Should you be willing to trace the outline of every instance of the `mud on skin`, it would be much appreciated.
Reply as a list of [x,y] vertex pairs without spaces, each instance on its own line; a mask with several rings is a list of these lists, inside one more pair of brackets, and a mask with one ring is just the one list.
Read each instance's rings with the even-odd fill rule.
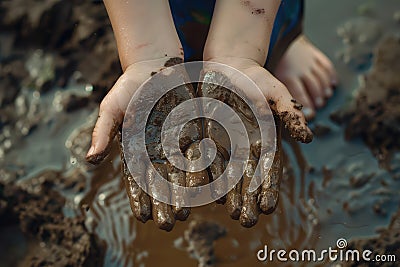
[[[245,172],[242,178],[239,182],[226,196],[226,208],[231,218],[240,221],[241,225],[245,227],[252,227],[257,223],[259,214],[262,213],[269,214],[276,208],[278,201],[279,186],[282,174],[282,163],[280,159],[280,122],[277,118],[277,144],[278,152],[274,155],[261,151],[261,134],[255,117],[253,113],[246,103],[236,94],[222,86],[216,85],[219,84],[232,88],[232,84],[224,74],[213,71],[204,73],[203,81],[198,88],[198,95],[206,97],[210,97],[222,101],[232,107],[239,116],[244,124],[250,140],[251,150]],[[221,155],[226,155],[230,148],[229,139],[221,126],[211,120],[205,119],[205,128],[206,137],[210,138],[216,142]],[[262,173],[265,179],[261,187],[252,193],[248,191],[249,184],[253,176],[255,168],[260,163],[262,167],[267,162],[271,160],[271,157],[274,157],[270,172],[266,170]],[[225,156],[221,158],[226,164],[230,157]],[[233,174],[233,170],[227,170],[228,176]],[[212,179],[216,179],[215,174],[211,174]],[[217,162],[222,161],[218,157]]]
[[[166,160],[163,150],[160,146],[162,124],[172,109],[184,101],[194,97],[195,95],[193,88],[189,86],[181,86],[165,94],[154,107],[149,117],[146,127],[146,142],[147,154],[153,162],[153,165],[163,178],[187,187],[195,187],[207,184],[221,175],[224,170],[229,159],[229,138],[223,128],[211,120],[195,120],[185,125],[180,136],[180,148],[184,153],[185,157],[190,160],[196,160],[201,156],[199,148],[199,141],[202,137],[201,130],[201,122],[204,126],[206,137],[213,139],[216,143],[218,151],[214,161],[208,169],[198,172],[187,172],[186,174],[170,165]],[[263,173],[265,180],[261,188],[252,193],[248,192],[248,186],[258,162],[263,166],[265,162],[269,162],[272,155],[265,155],[261,153],[260,132],[254,116],[247,104],[235,94],[223,87],[215,86],[213,81],[218,80],[228,85],[230,83],[227,77],[220,73],[212,72],[204,75],[204,82],[198,86],[198,95],[214,98],[223,101],[232,107],[242,119],[250,136],[251,146],[251,152],[247,170],[241,181],[228,194],[217,201],[222,204],[226,202],[226,206],[230,216],[234,219],[240,219],[240,223],[247,228],[257,224],[259,214],[262,212],[266,214],[271,213],[277,205],[280,179],[282,169],[279,154],[275,155],[271,171]],[[189,214],[189,209],[166,205],[148,196],[139,188],[134,179],[136,175],[146,175],[148,189],[154,193],[160,189],[154,177],[154,169],[143,166],[133,174],[129,173],[122,154],[122,171],[132,211],[137,219],[144,222],[152,218],[159,228],[168,231],[172,230],[176,219],[185,220]],[[166,65],[182,62],[171,59]],[[215,188],[216,192],[223,190],[225,185],[221,185],[221,188]]]
[[[128,168],[122,150],[122,146],[121,133],[119,133],[119,140],[121,152],[121,166],[123,177],[131,208],[133,213],[138,220],[142,222],[152,219],[159,228],[166,231],[170,231],[174,226],[176,220],[186,220],[190,213],[190,209],[177,206],[172,206],[159,201],[150,196],[139,187],[135,180],[145,178],[147,189],[153,194],[157,194],[167,192],[170,188],[159,188],[162,186],[155,177],[157,171],[164,179],[182,186],[196,186],[196,182],[192,185],[192,182],[198,180],[198,174],[193,174],[193,180],[190,173],[186,174],[182,171],[174,167],[167,161],[162,147],[160,146],[162,125],[169,113],[179,104],[196,96],[194,90],[190,85],[182,85],[168,92],[157,102],[149,116],[146,126],[145,140],[147,155],[152,161],[152,167],[145,166],[139,156],[135,160],[137,169],[131,174]],[[180,152],[185,151],[188,158],[195,156],[192,150],[195,141],[199,140],[201,136],[201,131],[200,121],[192,121],[185,126],[180,134]],[[181,58],[171,58],[164,65],[166,68],[183,62]],[[182,73],[175,76],[184,79],[186,74]],[[137,151],[137,155],[141,155],[144,151]],[[161,78],[169,78],[164,77],[160,74]]]
[[[307,126],[307,122],[304,122],[305,126],[302,125],[300,116],[294,112],[290,111],[286,111],[280,112],[276,110],[276,102],[272,99],[268,99],[267,101],[270,106],[272,111],[273,111],[275,116],[279,117],[279,119],[290,134],[290,135],[294,140],[299,141],[303,143],[310,143],[313,139],[313,134]],[[294,99],[292,99],[293,107],[296,110],[302,110],[303,106]]]

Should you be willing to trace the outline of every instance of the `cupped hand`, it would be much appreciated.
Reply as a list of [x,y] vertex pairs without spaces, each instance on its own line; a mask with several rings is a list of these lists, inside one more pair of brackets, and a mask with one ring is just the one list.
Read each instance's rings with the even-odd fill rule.
[[[133,214],[140,221],[145,222],[152,218],[160,229],[168,231],[172,229],[176,220],[185,220],[191,211],[186,208],[165,204],[148,195],[136,182],[137,175],[145,178],[150,191],[157,191],[154,171],[158,172],[166,179],[175,184],[182,186],[186,185],[186,174],[170,165],[158,148],[161,141],[159,133],[150,138],[146,138],[146,147],[154,169],[139,162],[135,165],[136,169],[131,172],[125,159],[122,146],[121,133],[120,129],[130,101],[137,90],[153,75],[166,68],[184,62],[179,58],[162,58],[154,60],[139,62],[129,66],[100,104],[99,115],[92,136],[92,145],[86,157],[87,161],[94,164],[100,163],[109,153],[111,144],[116,134],[118,134],[121,151],[121,165],[123,178]],[[177,90],[171,92],[157,103],[149,117],[146,127],[146,134],[151,135],[156,128],[161,133],[161,127],[160,123],[177,104],[194,97],[194,89],[188,86],[183,86]],[[187,131],[180,139],[185,139],[181,145],[187,147],[192,142],[199,139],[199,131]],[[191,127],[199,130],[201,127]]]
[[[295,140],[307,143],[311,141],[313,137],[301,110],[302,106],[290,95],[285,86],[266,70],[254,61],[240,58],[216,58],[209,60],[211,61],[228,65],[228,68],[212,64],[205,64],[203,83],[198,89],[198,94],[202,96],[217,99],[231,106],[239,116],[245,124],[249,138],[251,149],[242,178],[228,193],[223,200],[232,219],[238,219],[243,226],[250,227],[256,224],[260,213],[269,214],[273,212],[277,206],[279,195],[279,187],[282,174],[281,145],[281,126],[284,126]],[[228,87],[235,87],[240,89],[256,107],[260,107],[267,102],[272,110],[275,119],[276,133],[275,153],[266,153],[261,150],[261,130],[256,120],[254,113],[250,111],[250,107],[237,95],[226,89]],[[216,142],[221,155],[232,154],[225,140],[230,140],[218,124],[211,120],[205,120],[205,135]],[[256,170],[256,164],[260,164],[262,182],[260,187],[253,191],[249,190],[251,181]],[[249,86],[248,80],[252,81],[261,91],[263,97],[259,97],[252,86]],[[230,66],[243,73],[248,78],[244,79],[234,71],[230,71]],[[229,160],[229,155],[224,157],[224,167]]]

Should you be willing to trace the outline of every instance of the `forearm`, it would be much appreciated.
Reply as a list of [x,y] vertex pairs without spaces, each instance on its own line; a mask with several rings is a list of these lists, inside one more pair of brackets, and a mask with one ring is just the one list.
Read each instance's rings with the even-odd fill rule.
[[209,60],[215,58],[224,58],[237,57],[244,58],[256,61],[261,65],[265,63],[268,53],[269,42],[276,14],[280,4],[281,0],[217,0],[210,29],[204,51],[204,60]]
[[183,57],[183,52],[173,21],[168,1],[164,0],[104,0],[105,5],[112,25],[117,44],[120,59],[123,70],[133,63],[141,61],[156,59],[164,57]]

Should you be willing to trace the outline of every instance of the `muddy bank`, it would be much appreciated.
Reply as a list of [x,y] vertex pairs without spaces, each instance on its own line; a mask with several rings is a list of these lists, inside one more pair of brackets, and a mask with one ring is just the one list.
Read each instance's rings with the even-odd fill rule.
[[[3,1],[0,5],[0,26],[2,30],[0,37],[1,64],[4,77],[1,81],[3,87],[7,85],[13,95],[23,86],[33,87],[41,92],[45,92],[56,86],[65,87],[71,80],[90,84],[103,93],[111,87],[121,72],[113,34],[103,3],[92,1],[68,1],[50,0],[40,3],[33,1],[28,2],[27,1]],[[2,105],[11,100],[12,96],[0,97]],[[33,54],[39,48],[39,53]]]
[[[349,244],[348,249],[355,249],[359,251],[367,250],[371,250],[373,252],[370,258],[373,259],[378,255],[395,255],[398,261],[394,262],[388,262],[380,263],[379,266],[398,266],[399,262],[398,260],[400,257],[400,210],[398,210],[393,216],[388,227],[378,230],[379,235],[378,237],[367,239],[361,239],[353,241]],[[364,259],[359,262],[355,263],[347,263],[343,266],[371,266],[371,262],[366,262]]]
[[390,36],[383,39],[376,48],[374,54],[373,65],[370,71],[365,74],[360,76],[360,86],[356,92],[356,96],[351,106],[346,109],[332,114],[332,119],[337,122],[345,125],[345,137],[349,140],[353,139],[357,137],[361,137],[381,163],[390,169],[390,160],[392,155],[400,150],[400,111],[399,107],[400,99],[400,79],[398,75],[400,68],[400,63],[398,60],[400,56],[400,36]]
[[1,262],[9,266],[101,266],[104,255],[104,245],[93,234],[89,233],[84,223],[85,220],[83,216],[69,217],[65,216],[63,210],[65,206],[66,199],[58,192],[53,188],[60,185],[65,186],[75,184],[80,182],[78,177],[72,182],[70,176],[67,182],[61,173],[54,171],[47,171],[27,181],[23,181],[19,183],[5,180],[6,174],[2,172],[2,179],[0,182],[0,219],[3,228],[10,225],[18,225],[21,231],[25,234],[26,240],[30,240],[31,244],[28,249],[24,252],[24,256],[18,259],[8,259],[12,262]]

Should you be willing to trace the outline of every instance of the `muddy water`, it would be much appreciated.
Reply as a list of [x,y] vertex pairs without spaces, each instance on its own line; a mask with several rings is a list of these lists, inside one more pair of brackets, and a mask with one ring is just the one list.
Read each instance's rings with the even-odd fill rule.
[[[368,148],[359,140],[348,142],[344,140],[342,128],[329,121],[329,114],[349,102],[358,84],[357,75],[367,68],[370,56],[367,51],[346,64],[342,60],[346,47],[338,36],[337,28],[349,21],[357,26],[359,14],[367,14],[377,20],[386,33],[396,29],[396,24],[392,18],[394,7],[400,8],[399,1],[385,1],[385,6],[377,1],[348,1],[308,0],[307,4],[305,25],[307,34],[311,40],[333,59],[341,79],[341,86],[336,89],[334,97],[318,115],[313,125],[322,124],[331,128],[331,132],[323,137],[317,137],[310,145],[285,144],[285,150],[293,170],[287,170],[283,183],[280,203],[276,212],[269,216],[261,216],[257,226],[247,230],[228,217],[224,207],[216,204],[194,209],[187,222],[178,222],[173,231],[168,233],[158,230],[152,221],[142,224],[132,219],[127,198],[118,177],[108,180],[97,189],[88,212],[88,225],[94,225],[94,231],[107,242],[108,248],[105,262],[105,266],[158,266],[162,264],[166,266],[196,266],[196,260],[189,257],[185,250],[187,245],[183,237],[190,221],[198,217],[214,221],[226,227],[227,235],[216,242],[217,266],[256,266],[262,264],[257,261],[255,253],[265,244],[274,249],[284,248],[289,249],[315,248],[320,249],[335,245],[338,238],[349,239],[374,235],[378,227],[388,225],[390,214],[398,208],[400,182],[392,179],[392,174],[380,168]],[[368,179],[368,183],[357,186],[350,186],[350,179],[364,179]],[[106,169],[112,168],[118,174],[118,166],[116,158]],[[315,171],[307,172],[305,166],[311,167]],[[380,214],[375,207],[381,207],[384,211]],[[368,44],[371,48],[377,40],[373,40]],[[369,35],[368,29],[360,29]],[[356,29],[355,35],[360,34],[360,30]]]
[[[270,216],[261,215],[256,227],[248,229],[241,227],[238,221],[231,220],[223,206],[215,204],[193,209],[187,222],[177,222],[173,231],[167,233],[158,229],[152,221],[143,224],[133,219],[126,194],[121,181],[117,148],[112,151],[112,155],[98,168],[87,171],[89,189],[81,194],[65,193],[68,198],[65,213],[70,216],[80,212],[87,213],[86,226],[106,242],[107,248],[104,266],[197,266],[197,261],[189,256],[183,234],[192,219],[201,218],[214,221],[227,228],[227,234],[215,243],[217,266],[263,266],[256,260],[256,252],[265,245],[272,249],[326,248],[335,245],[337,238],[349,239],[374,235],[377,228],[387,225],[393,212],[398,208],[400,181],[392,178],[393,174],[379,167],[378,162],[361,140],[345,141],[342,128],[329,121],[329,114],[349,103],[358,85],[357,76],[368,68],[371,49],[380,37],[370,31],[373,27],[359,29],[361,14],[368,15],[368,22],[379,24],[384,33],[394,32],[399,28],[393,19],[393,13],[400,8],[400,0],[351,0],[307,0],[306,10],[305,31],[312,41],[333,59],[338,70],[341,82],[333,97],[311,125],[322,124],[330,128],[332,132],[322,137],[318,137],[309,145],[284,144],[288,165],[281,187],[280,203],[276,211]],[[47,123],[41,124],[35,132],[8,154],[9,159],[26,166],[30,174],[23,179],[28,179],[36,173],[46,168],[59,169],[77,167],[80,163],[70,156],[68,149],[59,152],[72,130],[86,122],[91,111],[83,109],[66,116],[61,113],[48,113]],[[350,31],[355,31],[354,36],[365,35],[371,42],[363,43],[348,56],[347,47],[337,33],[337,28],[348,23]],[[42,98],[42,105],[51,107],[52,94]],[[292,266],[291,264],[275,263],[274,266]],[[350,179],[360,182],[351,184]],[[52,124],[52,120],[63,123]],[[350,57],[345,65],[346,56]]]
[[[345,142],[342,129],[329,120],[329,113],[347,104],[355,93],[358,86],[358,76],[371,64],[354,64],[362,61],[363,56],[367,58],[370,50],[382,36],[400,33],[399,23],[394,21],[394,13],[400,9],[400,1],[328,1],[308,0],[307,13],[305,24],[306,32],[312,41],[334,60],[341,80],[341,86],[335,91],[335,95],[325,108],[319,113],[315,122],[330,126],[332,131],[327,137],[317,138],[309,145],[301,147],[309,164],[314,167],[317,171],[306,178],[308,184],[315,184],[313,193],[308,191],[308,195],[315,195],[320,226],[318,247],[326,247],[333,244],[340,237],[349,239],[356,237],[373,235],[375,230],[381,226],[387,225],[391,213],[398,208],[400,183],[392,178],[394,174],[379,168],[377,161],[371,154],[370,150],[364,146],[360,140]],[[352,24],[359,30],[354,35],[360,37],[365,36],[370,37],[369,42],[359,42],[359,51],[365,49],[365,55],[355,53],[354,60],[344,65],[341,55],[347,47],[339,36],[341,29]],[[353,177],[362,178],[371,177],[365,185],[358,188],[350,186],[349,180]],[[328,174],[323,175],[324,168],[330,171],[332,177],[326,186],[322,185],[327,178]],[[384,214],[377,214],[373,209],[373,205],[380,206],[385,210]],[[360,21],[364,22],[365,27],[356,27]],[[392,164],[399,166],[398,160]],[[375,27],[382,30],[377,32]],[[387,182],[387,186],[381,186]]]

